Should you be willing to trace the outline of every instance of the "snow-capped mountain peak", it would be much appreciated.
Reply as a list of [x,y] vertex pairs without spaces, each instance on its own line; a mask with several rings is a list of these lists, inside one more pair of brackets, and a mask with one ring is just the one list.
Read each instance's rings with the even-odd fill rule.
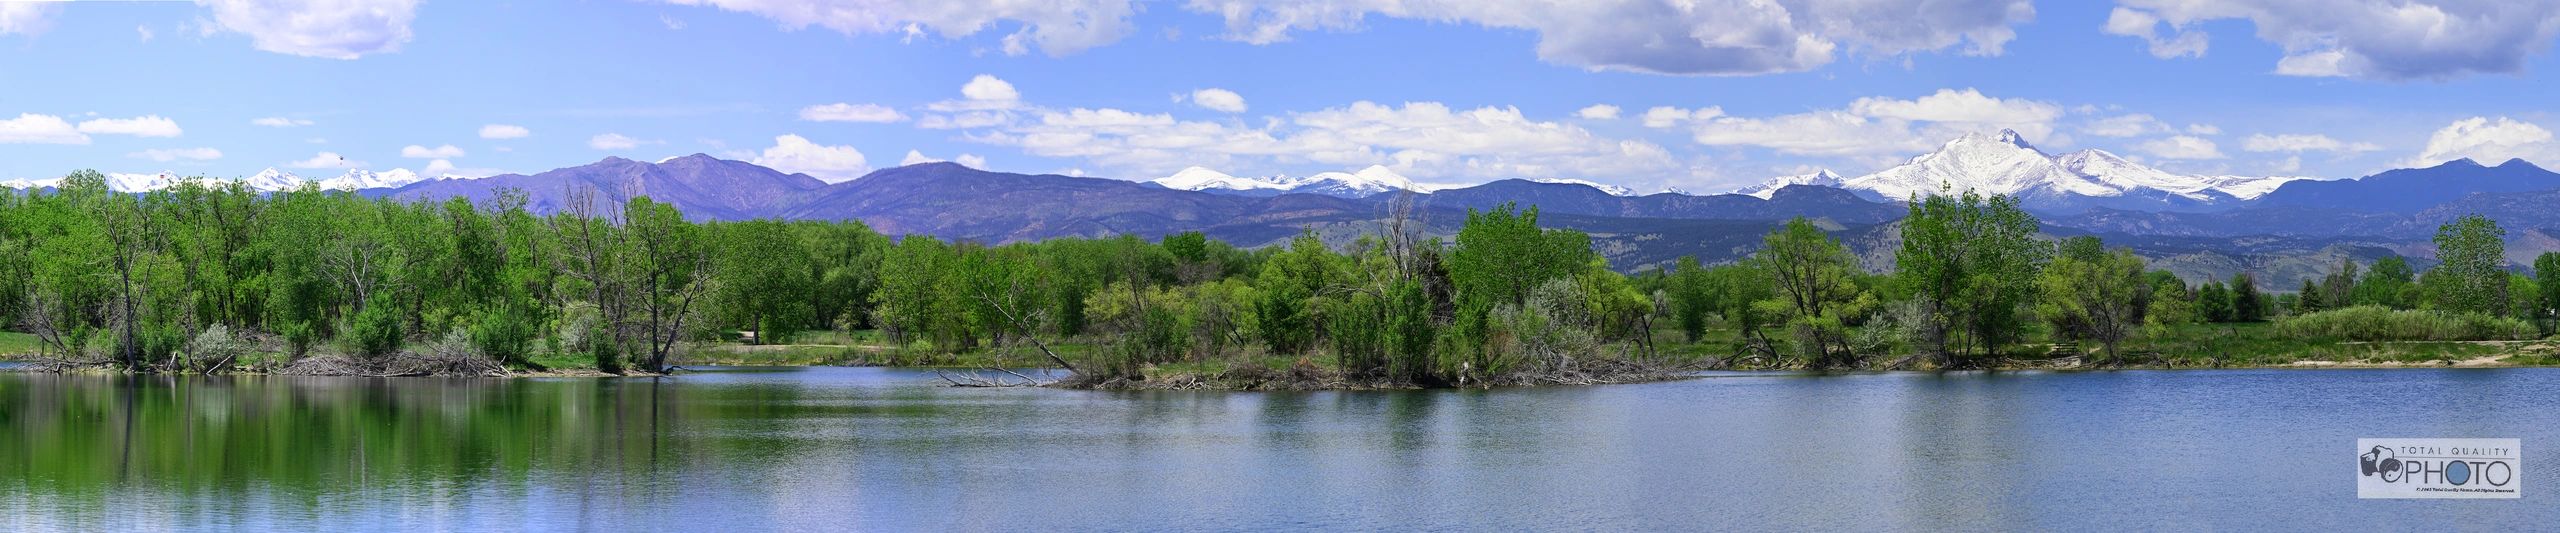
[[1354,172],[1325,172],[1305,177],[1292,188],[1292,192],[1307,192],[1340,196],[1362,197],[1399,190],[1428,192],[1432,189],[1420,185],[1382,165],[1373,165]]
[[2047,155],[2015,131],[2003,130],[1995,134],[1970,133],[1949,141],[1934,151],[1915,156],[1904,163],[1871,174],[1843,180],[1827,173],[1781,177],[1734,192],[1766,198],[1780,188],[1791,185],[1826,185],[1868,192],[1885,198],[1904,199],[1947,191],[2016,196],[2033,206],[2068,210],[2094,205],[2197,205],[2256,198],[2300,177],[2260,177],[2181,174],[2157,168],[2099,149],[2086,149],[2059,156]]
[[1280,191],[1290,189],[1289,185],[1269,180],[1239,178],[1225,173],[1199,166],[1194,166],[1151,181],[1157,184],[1172,189],[1198,191],[1214,189],[1240,191],[1261,190]]
[[1843,187],[1843,178],[1827,169],[1817,169],[1814,173],[1807,174],[1780,176],[1758,185],[1736,189],[1733,193],[1756,197],[1764,200],[1771,199],[1777,190],[1791,186]]
[[323,189],[344,190],[356,190],[390,188],[397,188],[425,180],[409,169],[395,169],[378,173],[361,169],[352,169],[340,176],[319,181],[320,185]]
[[294,190],[300,187],[308,181],[293,173],[269,167],[243,180],[244,184],[253,190],[274,192]]

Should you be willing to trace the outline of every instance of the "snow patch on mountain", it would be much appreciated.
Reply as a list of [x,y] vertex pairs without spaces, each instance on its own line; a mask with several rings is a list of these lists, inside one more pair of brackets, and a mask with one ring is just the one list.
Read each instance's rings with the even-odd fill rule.
[[2202,204],[2253,199],[2271,192],[2284,183],[2308,178],[2180,174],[2144,165],[2103,150],[2087,149],[2055,157],[2036,148],[2014,131],[2004,130],[1996,134],[1968,134],[1949,141],[1936,150],[1874,173],[1844,180],[1827,172],[1774,178],[1765,183],[1734,192],[1766,198],[1780,188],[1792,185],[1820,185],[1867,191],[1886,198],[1901,199],[1944,192],[1975,192],[1988,195],[2010,195],[2028,199],[2031,203],[2070,204],[2070,198],[2112,198],[2130,196]]
[[1815,173],[1775,177],[1761,184],[1737,189],[1731,193],[1756,197],[1765,200],[1772,199],[1777,190],[1791,186],[1811,186],[1841,188],[1845,180],[1828,169],[1818,169]]
[[1301,177],[1275,176],[1267,178],[1243,178],[1201,167],[1191,167],[1151,182],[1171,189],[1201,191],[1212,190],[1247,192],[1321,194],[1342,197],[1361,198],[1398,190],[1429,192],[1439,187],[1417,183],[1382,165],[1374,165],[1354,172],[1327,172]]
[[1271,180],[1240,178],[1221,172],[1203,167],[1193,166],[1164,177],[1152,180],[1153,183],[1172,189],[1198,191],[1214,189],[1241,191],[1263,190],[1278,191],[1286,191],[1290,186]]

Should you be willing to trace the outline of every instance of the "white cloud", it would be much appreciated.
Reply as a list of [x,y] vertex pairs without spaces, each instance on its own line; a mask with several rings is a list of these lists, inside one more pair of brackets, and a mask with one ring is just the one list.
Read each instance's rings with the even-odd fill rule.
[[1860,98],[1851,104],[1850,111],[1863,116],[1921,121],[1990,124],[2028,124],[2049,122],[2061,116],[2063,111],[2060,105],[2023,99],[2005,99],[1985,96],[1977,90],[1968,88],[1963,90],[1942,89],[1930,95],[1911,100],[1905,100],[1877,97]]
[[2102,137],[2132,137],[2171,132],[2172,127],[2148,114],[2136,113],[2094,120],[2081,128],[2082,132]]
[[591,149],[611,151],[628,150],[643,144],[659,144],[663,141],[638,139],[617,133],[605,133],[591,137],[587,144]]
[[829,146],[817,144],[793,133],[775,137],[775,146],[766,148],[750,162],[786,172],[804,173],[830,183],[837,183],[857,178],[869,170],[864,154],[850,146]]
[[393,52],[412,39],[410,25],[415,16],[418,0],[198,0],[210,8],[214,22],[222,29],[247,35],[258,50],[301,56],[340,59],[353,59],[372,53]]
[[1132,32],[1131,18],[1138,9],[1132,0],[1053,0],[1043,1],[981,0],[663,0],[673,4],[709,6],[766,17],[793,31],[814,26],[850,35],[897,33],[910,40],[934,34],[946,39],[962,39],[992,28],[1016,28],[1000,40],[1005,53],[1023,55],[1034,43],[1046,54],[1057,56],[1071,54],[1119,40]]
[[894,109],[876,104],[861,104],[833,103],[802,108],[798,114],[800,120],[822,122],[892,123],[906,120],[906,116]]
[[23,113],[14,119],[0,120],[0,144],[88,144],[91,140],[70,123],[57,116]]
[[1968,133],[1987,133],[2012,129],[2029,139],[2048,144],[2063,144],[2068,139],[2054,132],[2053,123],[2065,113],[2061,105],[2041,101],[1990,97],[1972,89],[1943,89],[1927,96],[1909,100],[1881,97],[1859,98],[1843,109],[1823,110],[1765,118],[1727,117],[1699,122],[1694,129],[1694,141],[1711,146],[1757,146],[1788,154],[1823,156],[1875,156],[1904,154],[1925,150],[1949,138]]
[[969,100],[983,102],[1011,102],[1019,99],[1020,95],[1013,85],[1006,81],[987,74],[981,74],[975,76],[961,88],[963,96]]
[[2197,160],[2223,159],[2227,157],[2213,141],[2197,137],[2181,135],[2146,141],[2134,145],[2136,149],[2154,156],[2168,159]]
[[0,2],[0,35],[16,34],[29,35],[39,35],[51,28],[51,16],[57,13],[59,4],[44,2]]
[[1621,110],[1618,106],[1603,104],[1597,104],[1578,110],[1576,115],[1581,118],[1593,120],[1613,120],[1619,118]]
[[287,167],[307,169],[333,169],[358,168],[366,166],[365,162],[349,160],[334,152],[319,152],[314,156],[307,159],[286,163]]
[[2016,34],[2011,26],[2032,20],[2035,8],[2026,0],[1955,0],[1899,3],[1864,0],[1817,0],[1587,1],[1583,2],[1507,1],[1418,2],[1397,0],[1342,0],[1319,2],[1272,0],[1190,0],[1187,9],[1223,16],[1231,38],[1259,45],[1286,40],[1292,32],[1306,30],[1355,30],[1371,15],[1424,21],[1469,23],[1490,28],[1523,29],[1538,33],[1537,55],[1548,62],[1596,69],[1691,75],[1742,75],[1809,70],[1832,62],[1837,51],[1888,56],[1943,50],[1961,45],[1968,55],[1999,55]]
[[2505,117],[2494,118],[2474,117],[2454,122],[2434,133],[2421,153],[2407,162],[2411,166],[2424,166],[2467,157],[2483,164],[2492,165],[2518,158],[2545,163],[2560,161],[2560,142],[2555,142],[2553,132],[2538,125]]
[[1207,88],[1194,91],[1190,96],[1191,102],[1195,105],[1210,110],[1228,113],[1244,113],[1247,109],[1246,101],[1238,94],[1225,89],[1215,88]]
[[1160,175],[1189,165],[1212,165],[1235,170],[1309,164],[1338,168],[1384,164],[1404,175],[1423,178],[1599,177],[1611,179],[1678,172],[1682,166],[1663,148],[1645,141],[1609,139],[1568,123],[1532,120],[1510,106],[1457,109],[1435,102],[1411,102],[1396,106],[1364,101],[1345,106],[1268,118],[1256,127],[1228,121],[1181,121],[1169,115],[1105,109],[1036,110],[1036,115],[988,132],[966,135],[963,140],[1016,147],[1036,156],[1081,158],[1130,175]]
[[520,126],[500,124],[489,124],[482,127],[478,132],[479,137],[486,139],[510,139],[523,138],[530,135],[530,131],[526,128]]
[[167,162],[179,160],[211,160],[221,158],[223,154],[218,150],[213,148],[181,148],[179,149],[153,149],[126,154],[130,158],[145,159],[160,162]]
[[2223,132],[2220,127],[2210,124],[2199,124],[2191,124],[2186,127],[2186,132],[2190,134],[2199,135],[2219,135]]
[[264,117],[251,120],[250,124],[258,126],[283,128],[288,127],[308,126],[313,124],[313,121],[302,119],[297,119],[285,117]]
[[405,158],[426,159],[444,159],[461,157],[466,154],[463,150],[452,145],[448,144],[431,148],[420,145],[411,145],[404,147],[401,151],[401,156]]
[[1668,128],[1694,120],[1708,120],[1722,115],[1722,110],[1717,107],[1702,108],[1693,110],[1667,106],[1650,107],[1641,117],[1642,125],[1651,128]]
[[[926,156],[915,150],[910,150],[898,165],[903,166],[945,161],[942,159]],[[986,162],[983,157],[965,153],[956,157],[953,161],[967,167],[979,169],[985,169]]]
[[78,130],[82,133],[128,135],[144,137],[176,137],[182,134],[181,128],[172,120],[155,115],[123,119],[101,118],[83,121],[78,124]]
[[2104,33],[2141,38],[2147,42],[2149,53],[2157,58],[2166,59],[2181,57],[2203,57],[2209,46],[2209,37],[2204,32],[2173,28],[2173,33],[2165,35],[2159,32],[2160,18],[2150,12],[2117,7],[2111,13],[2104,27]]
[[187,161],[210,161],[210,159],[223,159],[223,152],[216,149],[146,149],[146,151],[133,151],[133,154],[124,154],[132,159],[151,159],[151,161],[177,161],[177,159],[187,159]]
[[2292,152],[2296,153],[2316,151],[2327,152],[2363,152],[2379,150],[2380,146],[2370,143],[2357,142],[2351,143],[2338,140],[2325,135],[2315,134],[2281,134],[2277,135],[2253,134],[2243,140],[2243,149],[2250,152]]
[[2254,24],[2256,36],[2284,49],[2275,70],[2278,74],[2302,76],[2338,76],[2373,79],[2446,79],[2480,73],[2521,72],[2532,54],[2548,51],[2560,30],[2560,2],[2545,0],[2337,0],[2313,2],[2296,0],[2117,0],[2119,14],[2110,17],[2109,30],[2129,29],[2143,19],[2155,20],[2179,32],[2202,35],[2202,22],[2242,18]]
[[147,43],[151,42],[156,36],[154,31],[146,24],[136,26],[136,31],[140,42]]

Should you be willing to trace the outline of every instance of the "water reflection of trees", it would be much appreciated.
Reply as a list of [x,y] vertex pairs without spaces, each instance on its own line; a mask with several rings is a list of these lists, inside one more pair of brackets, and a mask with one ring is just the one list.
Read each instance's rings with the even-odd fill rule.
[[679,388],[644,380],[455,380],[240,376],[117,376],[32,374],[0,376],[0,424],[12,437],[0,440],[0,471],[16,478],[0,488],[23,502],[47,502],[45,510],[78,522],[81,515],[107,512],[128,500],[178,501],[182,505],[235,505],[255,495],[279,507],[318,506],[338,495],[385,491],[415,496],[464,495],[570,480],[590,483],[647,480],[680,443],[661,436],[688,417],[688,409],[672,398]]

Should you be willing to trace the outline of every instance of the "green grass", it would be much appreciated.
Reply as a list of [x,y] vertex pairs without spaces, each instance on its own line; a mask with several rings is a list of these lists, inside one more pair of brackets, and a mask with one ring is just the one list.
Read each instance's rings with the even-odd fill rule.
[[39,351],[40,342],[37,337],[31,334],[11,332],[0,332],[0,360],[31,357]]

